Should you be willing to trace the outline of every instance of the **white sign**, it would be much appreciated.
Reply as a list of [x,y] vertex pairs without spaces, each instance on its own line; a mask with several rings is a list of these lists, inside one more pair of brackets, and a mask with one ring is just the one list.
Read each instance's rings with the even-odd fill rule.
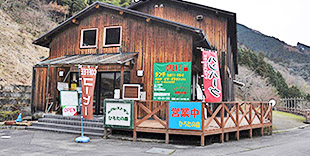
[[114,92],[114,99],[120,99],[120,89],[115,89]]
[[77,91],[62,91],[60,92],[61,106],[78,106],[78,95]]
[[130,116],[131,118],[131,104],[115,103],[106,103],[106,115],[105,124],[108,125],[128,126],[130,126],[131,121]]
[[69,89],[69,87],[68,83],[60,82],[59,83],[58,81],[57,86],[58,91],[67,90]]
[[75,106],[63,106],[62,108],[63,116],[76,116],[77,114],[77,107]]

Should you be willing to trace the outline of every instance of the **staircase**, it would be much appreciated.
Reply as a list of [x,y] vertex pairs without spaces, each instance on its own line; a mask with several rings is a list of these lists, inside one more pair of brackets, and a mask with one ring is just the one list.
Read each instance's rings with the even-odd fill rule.
[[[69,116],[71,117],[59,115],[46,114],[44,117],[39,119],[37,123],[33,123],[32,126],[29,126],[25,129],[32,130],[36,130],[51,131],[63,133],[80,134],[81,134],[81,123],[80,116]],[[83,127],[84,133],[85,135],[98,136],[103,136],[104,134],[103,121],[103,116],[95,116],[94,114],[94,119],[92,120],[83,119]]]

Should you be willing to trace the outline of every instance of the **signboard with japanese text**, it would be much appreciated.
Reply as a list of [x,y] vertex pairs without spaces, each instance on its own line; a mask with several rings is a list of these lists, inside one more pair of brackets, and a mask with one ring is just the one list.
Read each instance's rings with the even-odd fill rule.
[[202,50],[203,62],[203,76],[204,74],[203,81],[205,97],[205,102],[222,102],[222,92],[221,79],[220,75],[218,58],[217,53],[216,51],[206,50]]
[[202,103],[200,102],[169,102],[169,128],[172,129],[177,129],[196,130],[201,130],[202,128],[202,109]]
[[114,128],[120,128],[133,129],[133,111],[134,101],[132,100],[125,100],[117,99],[119,100],[113,99],[105,99],[104,102],[104,115],[105,113],[104,123],[105,127]]
[[93,119],[93,99],[95,84],[96,80],[97,68],[95,67],[86,66],[80,68],[81,80],[82,98],[82,102],[83,118],[88,119]]
[[158,101],[190,101],[191,99],[191,62],[171,62],[167,63],[154,63],[153,88],[153,100]]

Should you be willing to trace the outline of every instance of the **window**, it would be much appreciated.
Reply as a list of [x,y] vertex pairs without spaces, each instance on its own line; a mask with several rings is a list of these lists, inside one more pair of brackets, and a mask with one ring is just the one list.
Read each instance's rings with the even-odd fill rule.
[[93,48],[97,47],[97,40],[98,32],[97,34],[98,29],[96,28],[93,28],[89,29],[82,29],[81,32],[81,37],[80,48]]
[[121,45],[122,31],[122,27],[120,26],[114,26],[112,27],[108,27],[104,28],[104,41],[103,45],[104,47],[119,46]]

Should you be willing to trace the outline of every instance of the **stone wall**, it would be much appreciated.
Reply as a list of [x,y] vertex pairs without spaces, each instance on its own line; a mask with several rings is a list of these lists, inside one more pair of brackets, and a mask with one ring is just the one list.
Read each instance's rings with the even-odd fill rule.
[[30,104],[31,96],[31,86],[13,85],[9,85],[5,86],[0,86],[0,121],[7,120],[14,120],[21,111],[23,117],[27,116],[31,116],[31,108]]

